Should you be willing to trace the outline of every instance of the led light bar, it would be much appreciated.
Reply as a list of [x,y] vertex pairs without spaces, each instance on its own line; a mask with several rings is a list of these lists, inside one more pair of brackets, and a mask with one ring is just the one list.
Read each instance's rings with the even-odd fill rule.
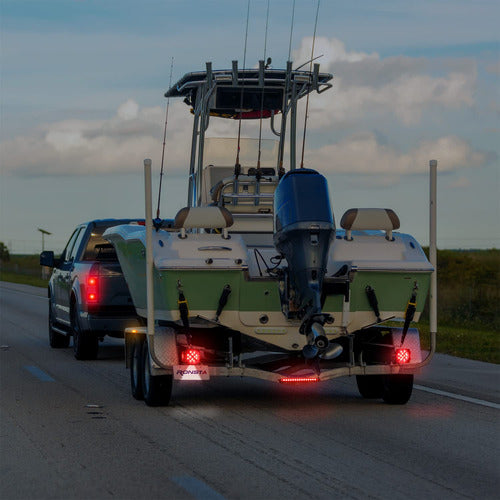
[[284,377],[279,380],[280,383],[307,383],[318,382],[320,381],[319,377],[295,377],[291,376],[293,377]]

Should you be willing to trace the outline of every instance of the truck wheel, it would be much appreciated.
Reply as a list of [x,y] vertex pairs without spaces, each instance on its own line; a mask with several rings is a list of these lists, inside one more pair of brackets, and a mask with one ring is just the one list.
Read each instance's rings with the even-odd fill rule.
[[148,341],[144,341],[142,348],[142,365],[143,369],[142,386],[145,403],[149,406],[164,406],[168,405],[171,397],[173,376],[171,375],[166,375],[152,376],[149,355]]
[[362,397],[369,399],[373,399],[382,398],[383,394],[384,382],[382,375],[357,375],[356,378],[358,389]]
[[80,326],[79,319],[76,306],[71,308],[71,325],[73,336],[74,357],[79,360],[88,360],[97,358],[98,348],[98,337],[92,332],[82,330]]
[[393,404],[402,405],[407,403],[411,396],[413,387],[413,381],[414,377],[413,374],[404,374],[402,375],[385,375],[383,378],[383,392],[382,397],[385,402],[389,404]]
[[142,348],[144,344],[144,340],[141,338],[137,338],[132,341],[131,348],[130,371],[131,389],[132,395],[136,400],[144,400],[143,386]]
[[54,325],[54,317],[52,309],[52,305],[49,300],[48,322],[49,336],[49,341],[50,347],[55,348],[67,348],[69,345],[70,339],[68,335],[64,335],[58,332],[54,331],[53,327]]

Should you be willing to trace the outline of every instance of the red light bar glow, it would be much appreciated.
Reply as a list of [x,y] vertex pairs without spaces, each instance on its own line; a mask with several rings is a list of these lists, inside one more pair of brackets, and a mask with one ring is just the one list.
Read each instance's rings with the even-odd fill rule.
[[284,377],[279,380],[280,383],[305,383],[318,382],[320,381],[319,377]]
[[411,353],[410,349],[404,348],[400,348],[395,350],[395,359],[396,363],[401,364],[405,364],[410,362],[411,358]]
[[187,349],[181,352],[181,360],[183,364],[194,365],[196,365],[200,363],[201,359],[201,353],[199,350],[195,349]]

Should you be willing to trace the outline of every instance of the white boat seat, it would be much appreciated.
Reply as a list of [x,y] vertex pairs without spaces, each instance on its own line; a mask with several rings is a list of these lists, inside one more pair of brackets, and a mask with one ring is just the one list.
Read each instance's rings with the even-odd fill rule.
[[351,208],[344,213],[340,222],[341,227],[346,230],[346,240],[352,240],[352,230],[384,230],[386,233],[386,239],[393,241],[392,231],[400,228],[400,221],[398,216],[392,209],[374,208]]
[[223,229],[225,237],[227,234],[227,228],[233,225],[233,216],[225,207],[207,206],[205,207],[183,207],[176,215],[174,221],[174,227],[177,229],[181,229],[181,236],[185,237],[185,230],[194,228],[215,229]]

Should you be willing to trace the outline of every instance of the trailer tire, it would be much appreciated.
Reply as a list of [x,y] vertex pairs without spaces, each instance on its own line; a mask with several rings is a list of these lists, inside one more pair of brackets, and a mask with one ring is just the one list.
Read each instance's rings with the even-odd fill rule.
[[69,347],[70,339],[68,335],[64,335],[58,332],[54,331],[53,327],[54,325],[54,316],[51,302],[49,297],[48,325],[49,333],[49,343],[51,348],[65,348]]
[[383,394],[384,386],[384,377],[381,375],[357,375],[356,380],[358,389],[362,397],[368,399],[377,399],[382,398]]
[[78,311],[75,303],[71,308],[71,327],[73,335],[73,345],[75,358],[79,360],[91,360],[97,358],[99,340],[96,334],[90,331],[83,331],[80,325]]
[[142,349],[142,365],[143,371],[142,386],[145,403],[149,406],[165,406],[169,404],[172,391],[173,375],[161,375],[153,376],[151,373],[151,369],[148,342],[147,340],[143,342]]
[[414,376],[411,374],[399,374],[397,375],[385,375],[383,383],[383,392],[382,397],[384,401],[389,404],[400,405],[406,404],[410,398],[412,393]]
[[132,396],[138,400],[144,400],[143,385],[142,349],[144,344],[144,338],[136,338],[131,341],[130,374],[131,388]]

